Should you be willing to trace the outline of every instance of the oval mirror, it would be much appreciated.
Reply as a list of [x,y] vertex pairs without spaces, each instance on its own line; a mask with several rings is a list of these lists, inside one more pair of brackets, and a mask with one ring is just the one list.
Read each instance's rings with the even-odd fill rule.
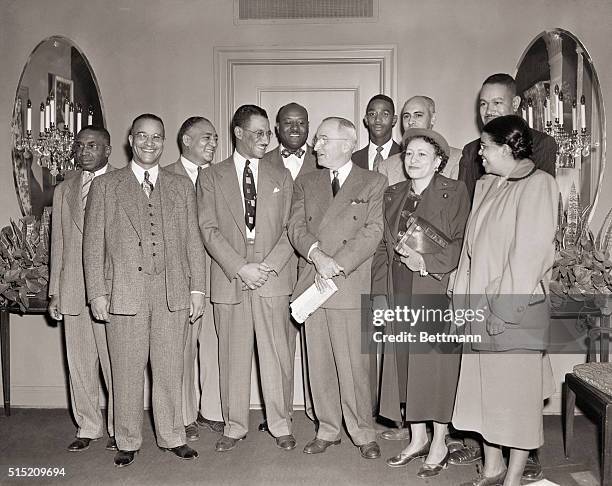
[[534,128],[554,136],[559,146],[557,157],[557,180],[566,207],[571,193],[578,195],[583,207],[596,204],[602,182],[605,165],[606,126],[602,93],[594,65],[584,45],[571,33],[561,29],[541,33],[534,39],[524,53],[518,65],[516,77],[517,91],[522,99],[522,114]]
[[12,121],[12,153],[13,169],[16,191],[22,214],[40,216],[44,208],[52,205],[54,187],[63,179],[64,171],[72,168],[72,142],[74,134],[82,126],[89,124],[105,126],[105,121],[102,102],[95,75],[82,51],[69,39],[59,36],[52,36],[39,43],[31,54],[22,72],[15,98]]

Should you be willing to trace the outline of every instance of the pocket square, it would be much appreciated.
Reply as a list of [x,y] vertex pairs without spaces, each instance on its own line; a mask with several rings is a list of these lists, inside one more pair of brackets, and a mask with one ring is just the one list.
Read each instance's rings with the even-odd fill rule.
[[279,191],[281,190],[277,187],[275,187],[273,191],[273,193],[281,192]]
[[369,202],[363,199],[354,199],[352,200],[351,201],[351,205],[363,204]]

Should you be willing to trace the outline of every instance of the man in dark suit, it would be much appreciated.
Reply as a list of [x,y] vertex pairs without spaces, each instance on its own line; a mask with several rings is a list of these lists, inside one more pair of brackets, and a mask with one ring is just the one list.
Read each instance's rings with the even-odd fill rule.
[[276,446],[286,451],[295,448],[296,442],[292,433],[291,406],[287,401],[289,384],[294,382],[288,375],[292,369],[287,332],[287,313],[289,297],[292,291],[291,268],[287,264],[294,254],[287,237],[287,229],[293,184],[290,172],[284,167],[277,167],[268,160],[262,160],[271,135],[266,111],[256,105],[244,105],[238,108],[232,119],[232,132],[235,139],[235,150],[232,156],[202,172],[197,187],[200,227],[206,247],[213,260],[211,266],[211,297],[218,334],[221,401],[225,425],[223,435],[214,446],[218,452],[231,451],[248,433],[252,359],[256,338],[263,396],[269,430],[276,440]]
[[[206,252],[206,303],[203,316],[187,329],[184,358],[183,389],[183,416],[187,440],[193,441],[199,438],[199,426],[205,427],[214,432],[222,433],[223,427],[219,382],[218,349],[218,340],[214,324],[212,307],[210,303],[210,256]],[[200,116],[194,116],[185,120],[179,130],[177,137],[181,155],[175,163],[168,165],[167,169],[180,175],[187,176],[195,187],[199,172],[210,166],[214,158],[218,142],[218,138],[215,128],[209,120]],[[195,381],[195,370],[199,369],[198,386]]]
[[368,355],[361,351],[361,296],[370,292],[370,278],[372,259],[383,232],[382,200],[387,178],[377,173],[362,169],[351,162],[351,155],[356,142],[356,131],[354,125],[346,119],[333,117],[324,119],[317,131],[315,148],[319,165],[327,169],[308,173],[297,178],[293,195],[289,231],[291,243],[307,262],[299,277],[294,293],[294,300],[314,283],[320,291],[328,287],[328,279],[333,279],[339,290],[307,319],[305,325],[310,380],[314,409],[319,425],[315,438],[305,446],[304,452],[311,454],[323,453],[330,446],[340,443],[343,417],[352,440],[359,447],[362,457],[372,460],[381,456],[373,426]]
[[353,163],[362,168],[375,171],[378,171],[378,165],[389,157],[400,152],[401,148],[392,138],[392,131],[397,121],[397,117],[393,100],[388,96],[381,94],[377,94],[371,98],[367,105],[366,114],[363,120],[364,124],[368,130],[369,138],[369,144],[357,151],[352,156]]
[[133,121],[128,139],[133,151],[133,159],[127,166],[95,179],[91,187],[86,208],[83,250],[87,294],[95,319],[108,322],[106,326],[115,400],[115,433],[118,450],[114,461],[117,468],[131,464],[142,442],[144,370],[150,358],[152,374],[152,403],[158,446],[183,459],[194,459],[198,453],[187,446],[183,422],[181,390],[185,331],[189,314],[192,323],[202,315],[205,303],[205,251],[197,223],[197,209],[194,189],[189,180],[158,167],[164,144],[164,127],[161,118],[151,114],[142,114]]
[[107,423],[109,439],[105,449],[116,450],[114,435],[112,378],[104,323],[95,322],[86,299],[82,252],[85,205],[93,179],[115,168],[107,163],[111,152],[110,135],[104,127],[87,126],[78,133],[75,142],[75,162],[80,169],[68,174],[66,179],[58,185],[54,193],[49,288],[49,315],[56,320],[64,320],[64,325],[72,410],[78,427],[76,440],[68,446],[68,451],[82,451],[88,449],[91,441],[101,438],[104,432],[104,421],[99,404],[100,366],[108,392],[107,409]]
[[[279,146],[265,155],[262,160],[269,162],[280,169],[285,168],[289,170],[293,180],[298,176],[318,169],[313,147],[307,144],[309,128],[308,112],[304,107],[296,103],[290,103],[280,108],[277,114],[275,130]],[[306,359],[305,340],[303,332],[300,332],[303,384],[306,414],[311,420],[315,420],[312,407]],[[294,358],[296,349],[296,340],[298,331],[303,330],[293,320],[288,312],[287,325],[287,334],[289,341],[290,355]],[[289,262],[292,275],[292,288],[296,285],[298,274],[298,255],[296,252]],[[291,369],[287,371],[291,379],[288,389],[290,394],[287,398],[288,405],[293,406],[293,380],[294,374],[293,367],[295,360],[291,359]],[[260,427],[260,431],[268,428],[265,421]],[[304,262],[300,262],[302,267]]]
[[[517,113],[522,99],[517,95],[515,80],[509,74],[499,73],[490,76],[485,80],[480,92],[479,103],[479,113],[483,125],[497,117]],[[476,181],[485,174],[480,153],[480,137],[464,146],[459,164],[459,180],[465,181],[471,200],[473,198]],[[555,177],[557,145],[553,137],[533,129],[531,133],[533,141],[533,161],[538,168]]]

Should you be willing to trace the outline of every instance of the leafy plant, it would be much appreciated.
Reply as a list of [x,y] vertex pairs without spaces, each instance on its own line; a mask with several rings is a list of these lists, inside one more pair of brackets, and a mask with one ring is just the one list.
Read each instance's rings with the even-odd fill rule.
[[556,255],[553,267],[550,288],[554,306],[560,306],[569,299],[576,301],[582,301],[599,308],[608,308],[612,291],[612,261],[610,257],[612,248],[612,210],[608,213],[596,238],[588,226],[589,215],[593,207],[589,206],[582,211],[574,186],[572,186],[567,211],[563,211],[562,203],[560,203],[559,220],[556,236]]
[[12,302],[18,304],[21,310],[25,311],[29,306],[30,298],[46,299],[47,294],[49,273],[48,267],[49,255],[49,216],[46,209],[40,221],[35,216],[27,216],[21,219],[18,225],[12,219],[10,225],[3,228],[0,232],[0,304],[8,305]]

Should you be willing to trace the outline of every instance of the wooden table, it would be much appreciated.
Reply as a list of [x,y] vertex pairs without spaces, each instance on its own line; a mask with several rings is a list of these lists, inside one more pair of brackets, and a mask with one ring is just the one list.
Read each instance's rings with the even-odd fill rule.
[[47,311],[47,301],[43,300],[31,299],[29,308],[23,313],[18,306],[6,305],[0,305],[0,345],[3,393],[5,416],[10,416],[10,314],[27,315],[45,314]]

